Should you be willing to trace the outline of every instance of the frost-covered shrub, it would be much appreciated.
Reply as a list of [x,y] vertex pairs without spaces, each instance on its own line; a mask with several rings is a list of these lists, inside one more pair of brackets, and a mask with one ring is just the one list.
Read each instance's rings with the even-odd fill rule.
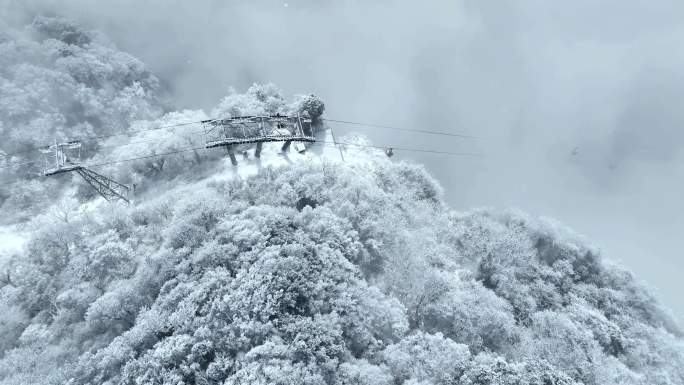
[[[606,264],[600,255],[559,226],[514,213],[496,214],[484,211],[462,214],[447,212],[439,194],[423,194],[440,188],[422,169],[383,160],[379,165],[300,164],[278,169],[264,169],[252,178],[205,184],[190,182],[124,210],[101,208],[88,215],[75,214],[41,226],[23,254],[10,261],[10,281],[0,286],[0,349],[0,383],[40,383],[50,378],[59,383],[196,383],[455,384],[677,384],[682,382],[683,345],[677,326],[632,276]],[[297,201],[305,197],[317,203],[298,208]],[[38,362],[54,361],[54,365],[35,370]]]
[[337,380],[336,384],[355,385],[389,385],[393,384],[394,378],[391,374],[386,366],[378,366],[370,364],[367,360],[362,359],[360,360],[351,360],[340,365],[337,370]]
[[[162,114],[162,106],[158,99],[160,88],[158,79],[149,72],[139,60],[114,48],[96,35],[65,19],[39,16],[23,31],[11,29],[4,24],[0,24],[0,35],[5,35],[8,39],[0,39],[0,143],[0,154],[15,154],[5,157],[0,155],[0,164],[16,166],[0,170],[0,192],[3,215],[0,221],[22,222],[47,209],[47,202],[58,199],[67,183],[42,182],[36,192],[26,193],[38,181],[25,179],[41,172],[44,162],[43,156],[35,149],[49,143],[103,136],[128,131],[132,122],[143,119],[153,119]],[[89,140],[81,148],[84,159],[95,155],[100,146],[97,141]],[[93,198],[92,191],[82,190],[82,198]],[[71,180],[63,176],[57,180],[64,182]]]
[[42,38],[48,38],[55,39],[70,45],[84,46],[92,42],[93,38],[92,33],[86,31],[80,27],[65,19],[59,18],[53,18],[42,16],[37,16],[31,24],[31,29]]
[[484,353],[475,357],[471,365],[458,381],[462,384],[471,385],[507,385],[530,384],[579,385],[572,378],[543,361],[534,361],[519,363],[509,363],[501,358]]
[[249,88],[245,94],[238,94],[235,90],[231,90],[228,96],[222,99],[218,105],[212,110],[212,116],[218,118],[225,118],[247,116],[257,116],[281,114],[285,115],[287,111],[286,101],[280,90],[273,84],[260,85],[254,84]]
[[[65,19],[40,16],[27,29],[27,33],[12,33],[13,39],[0,42],[1,71],[0,90],[0,121],[12,130],[3,133],[2,150],[10,153],[38,145],[86,136],[100,135],[125,131],[133,120],[155,118],[162,110],[158,101],[159,82],[140,61],[129,55],[116,50],[90,32]],[[93,153],[92,149],[85,148],[86,153]]]
[[298,115],[310,117],[314,121],[320,118],[323,114],[325,110],[325,104],[320,98],[315,95],[311,94],[312,95],[301,95],[297,96],[295,100],[289,108]]
[[413,335],[408,336],[398,343],[387,347],[382,354],[382,360],[390,369],[395,379],[401,382],[408,381],[425,381],[435,384],[447,384],[455,382],[467,368],[471,357],[468,347],[445,338],[440,334],[432,335],[419,332]]
[[425,305],[419,316],[419,322],[424,330],[431,332],[440,332],[455,341],[469,346],[474,353],[478,353],[484,350],[494,351],[502,354],[510,352],[519,339],[516,324],[509,304],[489,290],[476,283],[470,283],[460,287],[454,288],[443,293],[440,297]]

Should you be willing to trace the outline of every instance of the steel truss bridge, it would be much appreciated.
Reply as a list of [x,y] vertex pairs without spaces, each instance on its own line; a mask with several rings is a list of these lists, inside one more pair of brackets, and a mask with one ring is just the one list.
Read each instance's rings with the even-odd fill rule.
[[225,147],[233,165],[238,165],[235,156],[235,151],[238,146],[249,144],[256,144],[255,157],[259,158],[261,154],[263,143],[272,142],[284,142],[281,151],[287,151],[293,142],[306,143],[312,143],[316,141],[313,135],[312,119],[300,116],[270,115],[268,116],[248,116],[223,119],[213,119],[202,121],[207,139],[206,148]]

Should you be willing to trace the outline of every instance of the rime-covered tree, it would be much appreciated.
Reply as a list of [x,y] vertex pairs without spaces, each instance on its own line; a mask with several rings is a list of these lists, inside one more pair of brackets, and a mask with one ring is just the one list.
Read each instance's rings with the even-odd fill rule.
[[682,382],[683,344],[678,327],[632,276],[605,262],[600,255],[563,227],[514,213],[496,214],[481,211],[463,214],[449,212],[441,201],[438,185],[423,171],[411,165],[380,160],[372,164],[299,164],[277,169],[265,169],[254,177],[204,184],[201,180],[150,198],[131,208],[70,214],[68,224],[53,216],[54,225],[44,224],[25,251],[10,263],[10,278],[1,288],[0,383],[204,383],[208,384],[285,383],[369,384],[374,383],[428,384],[677,384]]

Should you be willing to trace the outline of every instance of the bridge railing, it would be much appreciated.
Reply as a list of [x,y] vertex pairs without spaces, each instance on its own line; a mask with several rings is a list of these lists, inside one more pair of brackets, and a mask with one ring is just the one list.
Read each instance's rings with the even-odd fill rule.
[[311,127],[311,119],[297,116],[270,115],[272,116],[249,116],[224,119],[217,119],[207,120],[202,122],[205,128],[206,142],[206,148],[254,143],[273,142],[315,142]]

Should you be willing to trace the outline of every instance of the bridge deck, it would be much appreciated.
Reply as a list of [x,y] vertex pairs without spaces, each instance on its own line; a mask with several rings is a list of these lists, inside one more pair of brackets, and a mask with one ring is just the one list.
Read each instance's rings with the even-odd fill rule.
[[43,174],[44,176],[48,176],[60,174],[75,171],[82,169],[82,166],[78,165],[72,165],[68,166],[64,166],[62,167],[45,170]]
[[243,138],[229,138],[218,140],[210,141],[206,143],[206,148],[224,147],[226,146],[255,143],[276,142],[307,142],[312,143],[316,141],[314,137],[310,136],[298,136],[276,135],[266,135],[266,136]]

